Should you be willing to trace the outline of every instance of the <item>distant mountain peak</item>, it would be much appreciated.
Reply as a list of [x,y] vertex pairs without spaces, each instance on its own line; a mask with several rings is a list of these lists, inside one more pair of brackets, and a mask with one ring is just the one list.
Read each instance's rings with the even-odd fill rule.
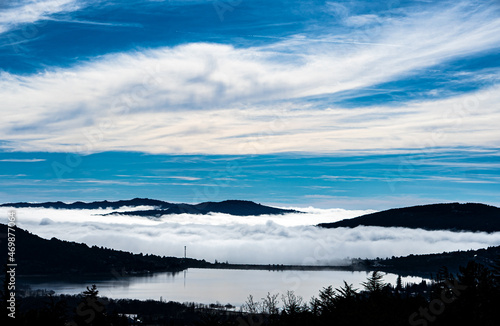
[[420,228],[430,230],[439,230],[497,232],[500,231],[500,208],[480,203],[457,203],[442,203],[390,209],[336,222],[319,224],[320,227],[329,228],[365,226],[395,227]]

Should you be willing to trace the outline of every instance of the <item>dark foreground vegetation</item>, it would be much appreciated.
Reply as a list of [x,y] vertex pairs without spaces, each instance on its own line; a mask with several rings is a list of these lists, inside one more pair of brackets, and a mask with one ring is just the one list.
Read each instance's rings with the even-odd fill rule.
[[[346,283],[340,288],[335,289],[330,286],[321,290],[317,296],[307,301],[290,291],[282,295],[271,293],[257,301],[251,295],[239,311],[229,304],[202,305],[191,303],[127,300],[113,300],[100,297],[96,286],[90,286],[79,295],[55,295],[45,292],[18,291],[16,319],[8,319],[6,308],[2,309],[2,325],[32,325],[47,324],[52,326],[75,325],[81,326],[162,325],[343,325],[433,325],[437,326],[450,325],[469,325],[496,326],[500,325],[500,257],[487,266],[472,260],[455,275],[449,272],[446,267],[439,268],[432,282],[423,282],[419,284],[402,284],[399,277],[396,285],[385,284],[381,272],[372,272],[359,290]],[[2,306],[7,307],[5,285],[2,291]]]
[[353,269],[358,270],[378,270],[388,272],[405,276],[409,275],[414,276],[419,276],[432,279],[441,266],[446,266],[450,272],[457,274],[460,270],[460,266],[465,266],[469,261],[473,260],[487,266],[497,257],[500,257],[500,245],[476,250],[459,251],[447,252],[435,254],[429,254],[413,255],[383,259],[368,260],[356,259],[353,260]]
[[[85,244],[61,240],[54,238],[49,240],[41,238],[23,229],[16,228],[16,259],[18,263],[17,275],[62,275],[105,274],[110,275],[114,272],[135,274],[136,273],[159,272],[177,272],[192,267],[206,267],[212,265],[206,261],[186,258],[169,257],[145,254],[133,254],[129,252],[94,246],[89,247]],[[4,246],[0,253],[1,261],[6,261],[8,252]],[[7,226],[0,223],[0,234],[7,234]]]

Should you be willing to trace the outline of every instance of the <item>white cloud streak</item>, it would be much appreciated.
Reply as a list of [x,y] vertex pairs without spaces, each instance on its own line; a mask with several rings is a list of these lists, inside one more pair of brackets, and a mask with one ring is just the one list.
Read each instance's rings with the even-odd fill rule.
[[0,159],[0,162],[7,162],[24,163],[33,163],[47,161],[44,159]]
[[36,23],[37,21],[49,18],[53,13],[68,12],[74,11],[79,9],[78,0],[43,0],[39,1],[35,0],[28,0],[22,1],[17,5],[0,12],[0,33],[6,32],[22,24],[29,24]]
[[[0,76],[0,93],[5,127],[0,132],[0,139],[7,140],[9,149],[79,152],[95,152],[109,150],[132,150],[156,153],[195,153],[244,154],[295,151],[329,151],[379,149],[382,143],[386,149],[444,146],[498,146],[500,142],[495,121],[500,121],[499,86],[475,94],[442,100],[412,103],[403,105],[348,109],[307,101],[307,97],[353,90],[400,78],[419,70],[457,58],[496,48],[500,42],[500,19],[491,8],[481,7],[472,10],[463,3],[443,8],[438,14],[410,13],[402,18],[394,18],[381,21],[376,33],[368,31],[366,44],[337,44],[360,39],[359,35],[306,37],[298,35],[264,47],[237,48],[227,45],[197,43],[145,51],[109,55],[75,67],[53,69],[36,75],[20,76],[4,72]],[[372,16],[350,17],[357,24],[368,24],[377,18]]]

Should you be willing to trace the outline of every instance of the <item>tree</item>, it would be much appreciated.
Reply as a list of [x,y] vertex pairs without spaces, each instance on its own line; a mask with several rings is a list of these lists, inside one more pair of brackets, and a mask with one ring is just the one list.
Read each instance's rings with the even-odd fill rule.
[[399,295],[403,288],[402,284],[402,280],[401,275],[398,275],[397,281],[396,282],[396,286],[395,290],[397,295]]
[[319,297],[319,304],[320,310],[322,314],[324,313],[331,312],[335,309],[336,301],[336,296],[335,291],[334,291],[332,286],[329,286],[320,290]]
[[336,289],[337,293],[336,298],[339,299],[346,299],[350,300],[356,298],[357,294],[357,289],[354,289],[353,285],[351,284],[349,285],[345,280],[344,282],[344,286]]
[[321,301],[315,297],[314,296],[310,299],[309,304],[309,309],[313,316],[319,316],[321,312]]
[[447,267],[445,266],[441,266],[443,267],[440,267],[436,276],[436,282],[443,282],[447,280],[453,279],[453,275],[449,272]]
[[242,306],[242,310],[247,312],[251,314],[256,314],[259,312],[260,308],[260,304],[259,302],[255,302],[253,298],[253,295],[250,294],[247,299],[246,301]]
[[262,312],[268,314],[272,315],[276,315],[280,312],[278,306],[279,302],[278,298],[279,294],[271,294],[268,292],[265,298],[262,298]]
[[380,292],[385,285],[383,281],[383,276],[381,272],[377,271],[373,271],[371,275],[371,276],[368,277],[366,282],[360,283],[364,286],[365,290],[371,293]]
[[284,311],[289,314],[293,315],[302,312],[307,309],[303,303],[303,299],[301,296],[297,296],[294,291],[287,290],[286,294],[282,295],[282,299],[284,307]]
[[99,326],[103,326],[108,324],[106,320],[105,307],[103,301],[99,299],[98,295],[99,291],[97,289],[96,285],[92,285],[91,287],[87,287],[87,290],[82,293],[82,300],[75,310],[76,314],[75,319],[72,325]]
[[440,323],[448,325],[458,324],[469,325],[498,325],[498,308],[500,304],[494,285],[492,271],[483,265],[473,261],[469,261],[465,267],[461,266],[456,279],[451,279],[443,282],[445,287],[449,288],[448,293],[444,292],[438,297],[435,298],[434,301],[441,299],[447,305],[443,305],[445,311],[439,317]]

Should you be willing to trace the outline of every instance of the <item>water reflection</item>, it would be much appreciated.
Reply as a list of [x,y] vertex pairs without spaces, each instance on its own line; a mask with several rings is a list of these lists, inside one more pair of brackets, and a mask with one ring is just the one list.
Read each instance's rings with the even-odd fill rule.
[[[72,277],[54,279],[27,277],[19,279],[24,283],[30,285],[33,290],[40,289],[54,290],[57,294],[79,294],[89,285],[96,284],[102,296],[113,298],[148,299],[184,302],[194,302],[208,304],[218,302],[225,304],[229,303],[238,306],[244,303],[250,293],[257,299],[263,298],[268,292],[284,294],[288,290],[293,290],[307,301],[313,296],[317,296],[322,288],[331,285],[335,288],[340,287],[344,280],[356,288],[363,288],[360,284],[366,280],[370,272],[358,272],[329,270],[323,271],[289,271],[242,270],[189,269],[182,272],[182,276],[177,273],[160,273],[136,276],[125,275],[118,273],[114,274],[112,279],[103,277]],[[396,284],[397,274],[385,274],[384,282]],[[418,277],[403,277],[403,284],[410,282],[421,282],[422,278]]]

